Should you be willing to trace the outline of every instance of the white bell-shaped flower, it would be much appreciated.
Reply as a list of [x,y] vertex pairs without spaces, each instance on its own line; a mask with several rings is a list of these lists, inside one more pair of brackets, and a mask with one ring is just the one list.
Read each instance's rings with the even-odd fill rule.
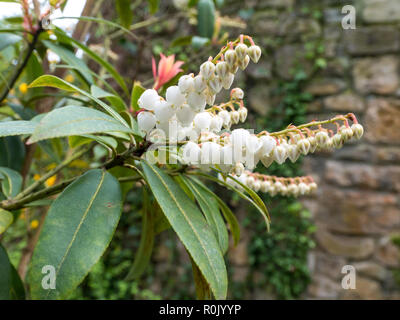
[[210,128],[211,131],[217,133],[221,131],[223,123],[223,119],[219,116],[217,115],[212,117]]
[[195,112],[199,112],[203,111],[206,105],[206,99],[204,94],[192,91],[192,92],[189,93],[187,97],[187,102]]
[[274,160],[279,164],[280,164],[284,163],[287,157],[287,151],[284,145],[279,145],[274,148],[273,156],[274,154]]
[[261,48],[259,46],[253,45],[247,49],[247,53],[253,62],[256,63],[258,62],[261,56]]
[[217,63],[216,68],[216,72],[218,76],[222,79],[228,76],[229,72],[229,67],[228,63],[224,61],[221,61]]
[[194,91],[199,92],[199,93],[204,91],[206,89],[207,85],[206,81],[205,80],[202,75],[196,75],[198,76],[194,77]]
[[156,103],[160,100],[160,98],[156,90],[152,89],[148,89],[144,91],[138,100],[138,103],[139,107],[148,110],[154,110],[154,107]]
[[212,118],[212,117],[209,112],[203,112],[196,114],[193,121],[195,129],[199,131],[199,132],[204,131],[209,131],[210,129]]
[[177,119],[181,122],[183,126],[186,126],[190,124],[193,120],[196,114],[192,108],[187,104],[186,103],[177,108],[176,113]]
[[178,86],[170,86],[166,91],[166,98],[167,102],[171,103],[175,108],[182,106],[185,102],[186,100],[185,95],[182,94]]
[[156,118],[154,114],[151,112],[143,111],[138,114],[137,119],[139,129],[147,133],[155,127],[156,123]]
[[354,123],[351,127],[352,130],[355,138],[358,139],[360,139],[362,136],[364,132],[363,126],[362,125],[358,123]]
[[185,143],[181,150],[183,159],[186,164],[198,164],[200,160],[201,150],[201,149],[198,144],[195,143],[191,141]]
[[222,78],[222,86],[224,89],[228,89],[232,86],[234,79],[234,74],[230,73],[228,75]]
[[186,93],[190,92],[194,90],[194,78],[190,75],[184,75],[182,76],[181,76],[178,82],[178,86],[180,90],[182,93]]
[[229,127],[231,123],[231,119],[230,114],[228,111],[224,110],[223,110],[219,112],[218,115],[223,121],[223,126],[228,127]]
[[248,47],[243,43],[239,43],[235,48],[235,51],[238,58],[238,61],[243,60],[247,55],[247,51]]
[[215,64],[210,61],[205,61],[200,67],[200,73],[205,80],[207,80],[211,79],[214,75],[215,69]]
[[163,122],[167,121],[173,117],[175,113],[175,109],[174,109],[172,104],[164,100],[162,100],[158,102],[155,104],[154,112],[155,110],[155,115],[158,121]]
[[225,56],[225,60],[231,68],[232,67],[236,64],[238,58],[236,53],[235,50],[231,49],[228,49],[225,53],[224,58]]
[[202,144],[201,149],[201,164],[219,164],[220,162],[221,154],[220,156],[221,151],[221,147],[219,144],[212,142],[206,142]]
[[304,138],[297,142],[297,147],[298,147],[300,152],[304,155],[307,155],[309,153],[311,145],[308,139]]
[[276,140],[272,137],[268,135],[264,135],[259,138],[262,144],[262,146],[260,149],[259,153],[263,156],[269,156],[274,148],[276,147]]

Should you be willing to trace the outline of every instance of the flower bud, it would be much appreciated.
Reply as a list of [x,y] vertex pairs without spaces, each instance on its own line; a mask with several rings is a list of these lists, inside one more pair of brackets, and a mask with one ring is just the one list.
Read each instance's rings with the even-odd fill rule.
[[262,159],[260,159],[265,168],[267,168],[273,163],[274,159],[274,157],[272,156],[265,156],[265,155],[260,158]]
[[269,156],[272,150],[275,148],[276,144],[276,140],[272,137],[268,135],[264,135],[260,137],[260,141],[262,142],[262,148],[261,146],[259,153],[260,151],[261,156]]
[[349,127],[342,127],[340,131],[340,133],[342,137],[343,141],[346,141],[351,139],[353,135],[353,132],[351,128]]
[[200,67],[200,73],[205,80],[207,80],[211,79],[214,75],[215,69],[215,64],[210,61],[205,61]]
[[318,145],[316,140],[314,136],[311,136],[307,138],[309,140],[310,144],[310,152],[313,153],[314,153]]
[[360,139],[362,136],[364,132],[363,126],[362,125],[357,123],[358,124],[353,124],[351,127],[352,130],[354,134],[354,136],[356,139]]
[[245,58],[247,55],[247,47],[244,43],[240,43],[235,47],[235,51],[238,58],[238,63],[241,60],[245,59]]
[[296,197],[298,196],[300,191],[298,185],[293,183],[292,183],[286,188],[289,190],[287,190],[289,194],[294,195],[292,196]]
[[343,145],[343,139],[341,134],[337,133],[332,137],[332,142],[334,147],[338,149],[340,149]]
[[224,78],[228,76],[229,72],[229,67],[228,63],[224,61],[221,61],[217,63],[216,68],[216,72],[219,77],[223,79]]
[[310,150],[311,145],[308,139],[303,138],[297,142],[297,145],[300,151],[303,155],[307,155]]
[[319,147],[323,147],[328,143],[329,137],[328,133],[325,131],[319,131],[315,136],[315,138]]
[[245,122],[247,117],[248,111],[245,107],[241,107],[239,110],[240,122]]
[[244,59],[238,61],[238,65],[241,70],[245,70],[247,67],[250,61],[250,60],[249,56],[246,55]]
[[249,188],[253,189],[255,180],[253,176],[249,175],[248,175],[246,179],[246,184]]
[[231,120],[230,113],[228,111],[224,110],[223,110],[219,112],[218,115],[223,121],[223,125],[226,126],[230,126]]
[[245,169],[243,164],[239,162],[238,161],[235,165],[234,170],[235,175],[240,176],[244,173]]
[[230,67],[232,67],[236,64],[237,60],[237,55],[234,49],[228,49],[225,53],[224,58],[225,56],[225,61],[227,62]]
[[253,188],[255,192],[258,192],[260,190],[261,186],[261,184],[259,180],[257,179],[256,179],[253,184]]
[[215,92],[215,94],[220,92],[222,88],[222,82],[220,78],[219,77],[215,77],[208,81],[208,83],[209,87],[214,94]]
[[166,91],[166,98],[167,102],[171,103],[175,108],[178,107],[182,106],[185,102],[185,97],[181,92],[178,86],[170,86]]
[[154,114],[150,112],[144,111],[143,111],[138,114],[137,119],[139,129],[147,133],[154,128],[154,127],[156,123],[156,118]]
[[222,79],[222,85],[224,89],[228,89],[232,86],[234,79],[234,75],[231,73],[228,74],[228,75],[223,78]]
[[230,73],[234,74],[233,75],[237,73],[239,66],[238,62],[234,65],[229,67],[230,69],[229,68]]
[[209,90],[207,90],[206,93],[206,104],[212,106],[213,106],[215,101],[216,95],[213,93],[209,92]]
[[261,182],[260,190],[265,193],[265,192],[269,192],[268,191],[271,186],[271,182],[266,180],[262,181]]
[[301,192],[298,192],[302,195],[306,195],[304,194],[308,193],[309,188],[307,186],[304,182],[300,182],[302,183],[299,183],[298,188],[299,186],[299,191]]
[[281,164],[285,162],[287,156],[287,152],[285,147],[281,145],[277,145],[279,146],[276,146],[273,153],[274,159],[278,164]]
[[231,90],[230,96],[232,100],[242,100],[244,97],[244,93],[242,89],[240,88],[235,88]]
[[313,182],[309,184],[310,192],[312,192],[316,190],[317,188],[317,184],[314,182]]
[[196,75],[198,76],[194,77],[194,90],[199,93],[203,91],[207,88],[207,84],[202,75]]
[[253,45],[247,49],[247,53],[253,62],[256,63],[258,62],[261,56],[261,50],[259,46]]
[[234,125],[235,124],[239,123],[240,117],[240,115],[238,111],[232,111],[231,113],[230,111],[231,121]]
[[288,145],[287,150],[288,156],[292,163],[296,162],[298,159],[300,155],[300,151],[298,145]]

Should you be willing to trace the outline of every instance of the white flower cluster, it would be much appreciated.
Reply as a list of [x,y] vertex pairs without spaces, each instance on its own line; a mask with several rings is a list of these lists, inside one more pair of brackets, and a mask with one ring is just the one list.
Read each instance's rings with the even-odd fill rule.
[[[276,177],[253,173],[249,171],[246,171],[239,176],[232,175],[240,182],[256,192],[260,191],[268,194],[272,196],[279,195],[296,197],[310,194],[317,189],[317,185],[310,176],[291,178]],[[237,189],[243,189],[239,183],[232,179],[228,178],[225,181]],[[219,179],[224,179],[220,174]]]
[[[146,133],[146,140],[153,143],[145,153],[150,154],[150,147],[155,146],[153,158],[158,164],[172,159],[186,165],[195,166],[203,170],[210,170],[213,166],[226,174],[231,174],[245,180],[247,185],[256,191],[260,190],[272,194],[292,195],[294,196],[306,194],[314,190],[316,186],[314,182],[307,178],[297,178],[293,180],[263,178],[258,180],[257,175],[244,170],[253,170],[260,161],[267,168],[274,162],[281,165],[288,159],[294,163],[299,157],[316,151],[342,147],[344,143],[353,138],[360,139],[363,134],[363,127],[358,123],[354,114],[341,115],[329,120],[318,122],[313,121],[298,127],[292,125],[282,131],[271,133],[265,131],[255,134],[243,128],[234,129],[230,132],[226,131],[221,133],[222,129],[230,130],[231,126],[247,119],[247,110],[243,104],[244,92],[238,87],[231,90],[229,102],[214,105],[215,97],[223,88],[230,89],[238,68],[245,69],[250,61],[258,62],[262,50],[247,36],[241,36],[237,41],[229,43],[214,59],[210,59],[202,64],[198,75],[191,74],[180,77],[177,86],[170,86],[166,91],[165,99],[152,89],[146,90],[139,99],[138,103],[141,109],[137,116],[139,128]],[[336,124],[337,132],[321,127],[326,124]],[[162,148],[169,154],[161,156],[157,144],[163,144]],[[243,40],[248,40],[251,45],[247,46]],[[352,125],[348,125],[351,119]]]
[[[211,132],[218,133],[223,128],[229,128],[233,124],[246,121],[247,110],[243,105],[242,100],[244,96],[243,90],[236,88],[231,91],[231,102],[220,106],[215,106],[206,110],[206,105],[213,106],[216,96],[223,88],[228,90],[231,86],[238,68],[245,69],[251,58],[255,63],[260,59],[261,49],[255,45],[248,46],[243,43],[234,44],[230,42],[229,49],[225,48],[224,52],[219,55],[219,61],[215,62],[211,58],[200,66],[200,71],[198,75],[191,74],[181,76],[177,86],[170,86],[166,91],[165,99],[159,95],[155,89],[147,89],[138,100],[138,104],[141,109],[137,117],[139,128],[150,136],[159,136],[162,132],[169,141],[184,141],[188,139],[195,141],[199,136],[201,132]],[[238,110],[233,106],[239,106]]]

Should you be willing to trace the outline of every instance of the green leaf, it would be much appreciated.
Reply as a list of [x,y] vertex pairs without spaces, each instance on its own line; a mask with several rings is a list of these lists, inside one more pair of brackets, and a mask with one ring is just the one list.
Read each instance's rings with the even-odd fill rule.
[[11,263],[9,259],[8,255],[4,247],[0,243],[0,276],[1,274],[0,281],[0,300],[10,300],[25,299],[25,294],[23,285],[21,280],[17,272],[14,267]]
[[133,86],[131,97],[131,108],[136,111],[140,110],[139,109],[138,104],[138,100],[143,92],[145,91],[145,88],[140,85],[142,84],[138,81],[134,81]]
[[200,0],[197,5],[198,13],[197,17],[198,21],[198,32],[201,37],[210,38],[208,39],[212,38],[214,32],[215,18],[215,6],[213,1],[211,0]]
[[25,147],[20,138],[16,136],[10,136],[8,137],[0,138],[0,166],[7,167],[17,171],[20,171],[23,165],[24,160],[25,156]]
[[44,45],[55,53],[64,61],[68,64],[77,68],[79,73],[88,84],[92,84],[93,83],[93,79],[91,76],[90,71],[86,64],[82,61],[84,60],[78,58],[75,54],[75,53],[60,45],[55,44],[50,41],[44,40],[42,41]]
[[133,13],[131,9],[130,8],[131,0],[116,0],[116,8],[119,18],[121,22],[121,25],[128,29],[131,24],[133,19]]
[[116,150],[118,143],[114,138],[106,136],[84,135],[80,136],[69,136],[68,139],[69,144],[71,148],[75,148],[92,142],[93,141],[95,141],[106,147],[111,149]]
[[183,180],[191,191],[200,207],[207,221],[217,238],[222,252],[224,254],[227,252],[229,243],[228,242],[228,233],[226,228],[225,223],[220,213],[218,203],[214,197],[213,197],[199,185],[196,185],[190,180],[184,176],[181,176],[182,180]]
[[12,213],[9,212],[0,208],[0,235],[5,232],[6,229],[10,226],[13,221],[13,217]]
[[[264,219],[266,224],[267,230],[269,230],[270,225],[270,221],[268,211],[266,208],[264,203],[262,203],[261,207],[260,205],[257,198],[257,201],[253,200],[252,197],[249,197],[243,193],[243,192],[232,186],[225,181],[217,178],[211,175],[204,173],[200,172],[195,174],[202,176],[217,183],[222,185],[235,192],[242,198],[250,202],[262,215]],[[237,183],[243,187],[246,192],[249,188],[230,176],[227,177],[229,177],[236,181]],[[251,193],[254,197],[254,191],[250,190],[250,195]],[[263,201],[260,198],[261,202]],[[259,198],[257,194],[256,196],[258,197]]]
[[12,198],[16,196],[21,190],[22,186],[22,180],[23,180],[21,176],[18,172],[6,167],[0,167],[0,173],[2,177],[3,178],[0,177],[2,188],[3,194],[8,198]]
[[104,108],[108,113],[121,122],[125,126],[129,127],[123,118],[112,108],[99,99],[94,97],[90,94],[83,90],[71,84],[66,81],[55,76],[49,75],[43,75],[31,83],[28,87],[52,87],[72,92],[78,92],[94,101]]
[[199,269],[191,257],[191,262],[194,280],[196,292],[197,299],[200,300],[206,300],[211,299],[210,287],[209,286],[207,282],[201,273]]
[[128,89],[124,80],[115,68],[108,62],[102,58],[83,44],[65,34],[61,29],[57,28],[55,31],[58,39],[59,40],[66,43],[71,44],[77,48],[81,49],[83,51],[93,60],[109,72],[124,91],[128,96]]
[[133,133],[132,129],[126,127],[113,118],[102,112],[85,107],[77,106],[67,106],[62,108],[56,109],[48,113],[40,122],[35,129],[32,135],[28,141],[28,143],[32,143],[46,139],[68,136],[110,132],[117,131],[129,133]]
[[127,110],[127,108],[124,101],[118,96],[108,92],[99,87],[95,85],[91,85],[91,94],[95,97],[100,99],[102,98],[106,98],[109,102],[115,109],[119,113]]
[[191,43],[193,47],[197,50],[203,47],[210,42],[210,39],[205,37],[193,36],[191,40]]
[[160,0],[148,0],[150,12],[151,14],[155,14],[157,12],[159,8]]
[[[62,193],[53,203],[47,215],[36,247],[33,256],[28,276],[28,281],[30,285],[32,299],[65,299],[80,283],[103,254],[112,238],[120,217],[122,205],[120,186],[116,178],[106,171],[95,169],[87,172],[65,189]],[[51,290],[42,289],[42,268],[47,265],[55,267],[56,283],[56,289]]]
[[217,240],[198,208],[188,197],[175,181],[169,176],[161,170],[154,166],[142,161],[145,177],[157,201],[171,225],[199,268],[205,279],[207,280],[216,299],[225,299],[227,292],[227,273],[223,257]]
[[135,280],[139,279],[141,275],[145,272],[147,266],[150,261],[151,255],[153,250],[155,233],[154,232],[154,214],[153,209],[150,204],[148,195],[146,189],[142,189],[144,193],[143,198],[142,225],[141,236],[139,248],[135,256],[134,262],[125,280]]
[[0,122],[0,137],[9,136],[21,135],[28,134],[32,134],[36,126],[36,123],[30,121],[18,120],[16,121],[12,121]]
[[22,40],[22,38],[21,36],[10,33],[2,33],[1,37],[0,38],[0,51],[7,47],[16,43]]
[[212,197],[217,201],[222,213],[230,228],[233,238],[235,247],[239,242],[240,238],[240,228],[239,223],[236,217],[226,203],[210,190],[201,182],[197,179],[191,176],[187,177],[189,178],[196,184],[197,184],[204,189],[203,190],[207,193],[209,197]]

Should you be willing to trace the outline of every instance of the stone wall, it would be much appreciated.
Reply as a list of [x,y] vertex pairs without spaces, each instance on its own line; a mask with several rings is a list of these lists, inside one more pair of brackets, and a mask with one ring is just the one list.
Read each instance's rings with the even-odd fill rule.
[[[246,33],[251,34],[266,48],[267,54],[256,68],[250,67],[247,73],[247,82],[254,78],[258,84],[247,89],[250,108],[263,116],[274,103],[270,96],[278,79],[290,80],[292,68],[299,64],[311,80],[304,89],[315,97],[308,107],[309,119],[320,119],[343,113],[354,112],[365,127],[365,137],[359,142],[350,144],[331,154],[321,153],[305,158],[304,167],[306,172],[313,175],[320,187],[315,198],[304,199],[304,203],[312,212],[317,228],[315,236],[317,247],[310,255],[309,263],[312,274],[312,283],[308,288],[307,298],[342,299],[400,298],[395,286],[391,270],[399,266],[400,257],[398,251],[391,242],[391,236],[400,230],[400,85],[399,81],[400,43],[400,0],[370,0],[350,1],[328,0],[322,1],[260,0],[240,2],[240,8],[254,12],[248,23]],[[325,49],[323,55],[327,66],[316,72],[311,61],[305,57],[305,46],[310,40],[322,43]],[[341,26],[341,7],[348,4],[355,5],[357,14],[356,30],[344,30]],[[356,290],[345,290],[341,288],[342,267],[348,264],[354,266],[357,273]]]

